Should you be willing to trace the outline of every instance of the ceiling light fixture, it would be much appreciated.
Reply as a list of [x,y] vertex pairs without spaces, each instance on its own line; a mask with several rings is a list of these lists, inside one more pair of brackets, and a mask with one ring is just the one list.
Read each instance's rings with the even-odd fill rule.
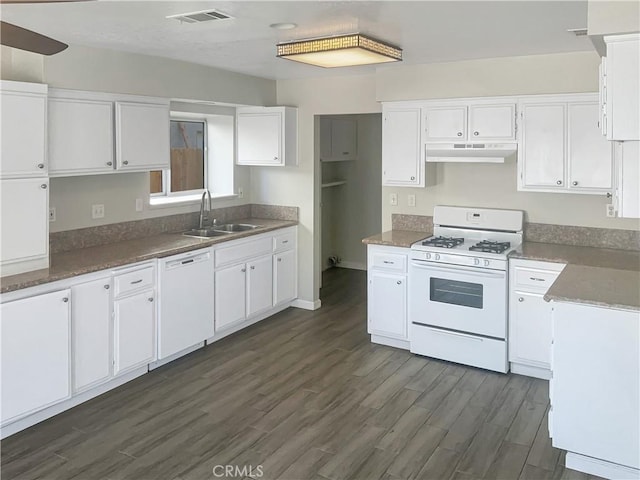
[[360,34],[349,34],[340,36],[326,37],[282,43],[277,45],[277,56],[283,58],[325,68],[352,66],[402,61],[402,49]]
[[297,24],[293,23],[275,23],[270,25],[270,27],[279,30],[286,30],[293,29],[297,27]]

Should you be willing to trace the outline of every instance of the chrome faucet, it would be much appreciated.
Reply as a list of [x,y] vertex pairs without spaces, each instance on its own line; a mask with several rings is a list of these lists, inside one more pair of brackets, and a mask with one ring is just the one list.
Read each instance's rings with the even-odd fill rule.
[[[211,196],[209,190],[205,189],[202,195],[201,202],[199,220],[199,229],[204,229],[209,221],[209,215],[211,212]],[[205,200],[208,195],[208,208],[205,213]],[[217,222],[214,218],[213,222],[214,226]]]

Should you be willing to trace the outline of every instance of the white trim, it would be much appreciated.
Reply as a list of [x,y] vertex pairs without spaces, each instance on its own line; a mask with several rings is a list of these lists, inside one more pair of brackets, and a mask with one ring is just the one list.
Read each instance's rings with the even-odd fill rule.
[[[168,197],[162,196],[152,196],[149,200],[149,205],[150,209],[171,207],[180,204],[184,205],[189,204],[200,204],[202,195],[202,192],[198,194],[179,196],[172,196]],[[238,194],[218,194],[212,193],[211,196],[212,200],[231,199],[237,198]]]
[[565,463],[565,467],[571,469],[597,476],[614,480],[637,480],[640,476],[640,470],[633,468],[609,462],[599,459],[567,451]]
[[361,262],[345,261],[340,261],[335,267],[350,269],[366,271],[367,267],[366,263]]
[[521,364],[512,362],[510,365],[510,369],[512,373],[546,380],[551,380],[551,370],[535,366]]
[[223,338],[265,319],[274,315],[293,305],[289,301],[276,307],[270,309],[258,315],[232,325],[230,328],[215,333],[214,337],[208,338],[206,341],[207,346],[220,340]]
[[300,299],[295,299],[291,304],[292,307],[313,311],[319,309],[321,306],[321,300],[319,299],[313,301],[309,301]]
[[204,340],[194,345],[162,359],[152,362],[148,366],[150,371],[160,367],[177,359],[204,347],[205,343]]
[[146,365],[121,376],[119,376],[110,381],[90,390],[77,394],[70,398],[7,425],[3,426],[0,430],[0,439],[3,439],[65,411],[89,400],[126,383],[148,372],[148,367]]
[[383,336],[373,335],[372,333],[371,338],[371,342],[374,343],[389,346],[406,350],[410,350],[410,345],[409,341],[405,340],[401,340]]

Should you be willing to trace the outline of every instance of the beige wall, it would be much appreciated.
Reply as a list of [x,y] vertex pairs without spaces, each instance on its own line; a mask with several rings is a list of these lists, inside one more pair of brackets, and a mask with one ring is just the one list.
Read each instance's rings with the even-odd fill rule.
[[636,32],[640,31],[640,3],[636,0],[588,0],[587,30],[589,35],[601,35]]

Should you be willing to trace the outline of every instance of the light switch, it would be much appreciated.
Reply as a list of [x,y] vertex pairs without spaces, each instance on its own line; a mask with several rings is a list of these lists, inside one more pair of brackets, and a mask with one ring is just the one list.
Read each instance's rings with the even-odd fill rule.
[[396,193],[391,193],[389,196],[390,205],[395,206],[397,206],[398,202],[398,198]]
[[416,203],[416,199],[415,194],[408,194],[407,201],[407,205],[410,207],[415,207]]

